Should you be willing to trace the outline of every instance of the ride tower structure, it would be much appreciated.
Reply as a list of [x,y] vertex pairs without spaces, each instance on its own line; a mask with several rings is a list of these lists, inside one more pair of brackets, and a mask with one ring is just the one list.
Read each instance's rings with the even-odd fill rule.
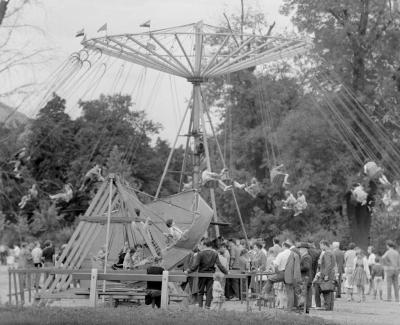
[[[251,34],[236,33],[229,29],[207,25],[201,21],[196,23],[175,27],[134,34],[108,35],[101,37],[85,39],[81,42],[85,49],[99,51],[103,54],[179,77],[184,78],[192,84],[192,96],[179,128],[155,196],[159,197],[163,182],[168,170],[172,155],[179,137],[188,112],[190,109],[189,131],[187,135],[193,140],[193,155],[192,186],[197,196],[201,186],[201,157],[204,156],[207,169],[211,171],[211,166],[206,125],[206,119],[211,123],[211,119],[202,94],[202,87],[209,79],[280,60],[289,59],[306,51],[309,47],[309,42],[303,39],[294,39]],[[214,212],[214,222],[217,222],[217,210],[214,189],[210,188],[211,201]],[[239,207],[235,198],[236,206],[244,233],[244,225],[241,219]],[[220,149],[220,156],[223,166],[227,168]],[[196,213],[198,198],[193,206],[193,212]],[[216,236],[220,234],[216,225]],[[212,136],[216,137],[213,129]]]

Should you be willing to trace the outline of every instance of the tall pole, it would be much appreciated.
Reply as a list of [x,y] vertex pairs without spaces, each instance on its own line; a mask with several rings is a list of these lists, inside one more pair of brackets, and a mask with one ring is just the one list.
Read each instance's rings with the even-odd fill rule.
[[194,73],[194,77],[188,80],[193,84],[193,92],[192,125],[192,134],[194,138],[195,152],[194,152],[193,185],[193,189],[198,191],[201,183],[200,168],[200,160],[201,154],[200,149],[203,145],[201,139],[202,137],[200,125],[201,111],[202,107],[201,102],[201,83],[203,82],[203,78],[201,76],[201,62],[203,47],[203,24],[201,21],[196,24],[195,31],[195,56]]
[[[113,190],[112,188],[114,180],[114,174],[110,174],[108,179],[109,183],[109,202],[107,218],[106,237],[106,241],[104,265],[104,273],[106,273],[107,265],[108,261],[109,247],[110,227],[111,216],[112,206],[112,202]],[[103,292],[105,292],[106,283],[107,282],[103,281]]]

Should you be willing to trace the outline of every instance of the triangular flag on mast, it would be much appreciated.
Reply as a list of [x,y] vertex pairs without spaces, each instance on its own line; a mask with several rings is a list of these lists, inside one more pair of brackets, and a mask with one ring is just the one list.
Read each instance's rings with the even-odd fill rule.
[[140,27],[143,27],[150,28],[151,22],[151,20],[149,20],[145,22],[140,25]]
[[77,31],[75,37],[80,37],[85,35],[84,28],[80,29],[82,30]]
[[107,32],[107,23],[106,23],[100,27],[97,31],[98,32],[102,32],[103,31]]

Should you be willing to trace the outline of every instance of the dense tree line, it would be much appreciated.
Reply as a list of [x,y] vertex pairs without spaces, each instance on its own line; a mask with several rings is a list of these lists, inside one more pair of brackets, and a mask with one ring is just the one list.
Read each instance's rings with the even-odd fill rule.
[[[74,121],[66,112],[66,100],[54,94],[53,98],[40,110],[36,118],[27,125],[12,128],[1,125],[0,130],[2,140],[0,144],[1,156],[1,182],[0,203],[2,214],[2,223],[11,239],[17,233],[20,237],[39,236],[57,236],[58,231],[69,233],[65,228],[72,227],[78,216],[82,214],[88,206],[93,195],[93,189],[80,190],[85,173],[96,164],[103,166],[104,177],[110,172],[120,174],[128,183],[140,190],[154,195],[170,148],[167,142],[158,138],[152,143],[161,126],[148,120],[144,112],[132,110],[131,97],[122,95],[102,96],[96,100],[79,102],[82,115]],[[48,196],[61,191],[65,183],[71,183],[74,193],[72,201],[53,203]],[[21,177],[16,177],[13,164],[14,156],[22,147],[26,147],[29,157],[21,170]],[[178,190],[179,176],[174,173],[167,177],[161,195],[173,194]],[[22,210],[18,206],[19,201],[35,183],[39,193],[37,199],[32,199]],[[183,149],[179,148],[170,167],[179,171]]]

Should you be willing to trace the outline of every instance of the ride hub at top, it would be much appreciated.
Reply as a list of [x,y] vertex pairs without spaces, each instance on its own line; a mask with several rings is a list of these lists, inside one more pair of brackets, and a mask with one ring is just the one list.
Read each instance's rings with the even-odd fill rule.
[[[236,33],[231,30],[205,24],[201,21],[192,24],[135,34],[108,35],[101,37],[82,40],[82,44],[89,54],[87,60],[90,60],[90,54],[97,55],[97,52],[146,67],[184,78],[193,84],[191,123],[192,127],[190,135],[194,137],[195,147],[199,144],[202,138],[201,121],[203,107],[202,102],[200,85],[208,79],[214,77],[228,74],[258,65],[291,58],[306,51],[310,44],[303,39],[293,39],[261,35]],[[194,159],[193,188],[198,189],[200,185],[200,159]]]

